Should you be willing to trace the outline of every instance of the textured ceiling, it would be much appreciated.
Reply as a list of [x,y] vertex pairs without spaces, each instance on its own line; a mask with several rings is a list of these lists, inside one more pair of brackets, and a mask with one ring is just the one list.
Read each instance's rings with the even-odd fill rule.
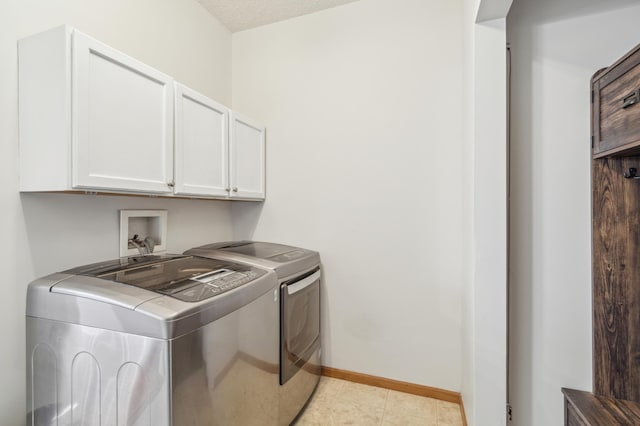
[[358,0],[198,0],[208,11],[218,19],[232,32],[236,32],[284,20],[294,17],[312,13]]

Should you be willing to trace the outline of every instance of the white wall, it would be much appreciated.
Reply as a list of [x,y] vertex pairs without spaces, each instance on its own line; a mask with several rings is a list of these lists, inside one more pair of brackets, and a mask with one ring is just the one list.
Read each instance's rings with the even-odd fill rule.
[[[463,321],[462,396],[469,425],[500,425],[506,423],[505,407],[507,400],[506,378],[507,334],[507,147],[506,120],[507,116],[506,77],[506,17],[510,4],[502,0],[466,0],[464,14],[465,50],[465,106],[464,110],[465,146],[465,159],[468,169],[467,177],[470,194],[465,197],[465,209],[470,211],[465,232],[468,236],[465,249],[465,264],[468,270],[463,298]],[[481,22],[483,8],[502,18]]]
[[463,232],[466,173],[462,153],[462,1],[440,0],[363,0],[350,4],[233,35],[233,107],[261,121],[267,126],[267,200],[263,206],[234,204],[234,237],[279,241],[321,251],[326,277],[322,304],[324,365],[458,391],[461,385],[461,309],[463,285],[463,253],[468,242]]
[[513,51],[511,170],[511,307],[510,354],[511,401],[514,409],[514,424],[520,426],[561,424],[563,416],[561,386],[591,391],[591,356],[590,173],[590,79],[595,71],[610,64],[639,42],[637,25],[640,9],[637,1],[553,0],[526,1],[516,0],[508,18],[508,36]]
[[502,425],[506,423],[507,347],[507,136],[506,51],[506,20],[502,18],[476,25],[475,32],[475,77],[474,164],[473,238],[473,290],[474,310],[473,314],[475,409],[472,415],[476,425]]
[[[462,251],[463,261],[463,277],[464,287],[462,293],[462,326],[461,393],[468,424],[472,426],[476,424],[475,419],[476,396],[475,391],[475,337],[474,317],[475,309],[473,278],[474,244],[473,233],[473,192],[474,172],[475,96],[467,96],[462,112],[463,116],[463,167],[467,170],[465,174],[463,210],[469,213],[464,216],[463,234],[469,238]],[[463,47],[463,93],[473,94],[475,89],[475,23],[480,0],[464,0],[463,5]]]
[[35,194],[18,194],[17,56],[16,41],[20,38],[62,24],[67,23],[173,76],[177,79],[226,104],[231,101],[231,34],[194,0],[171,1],[139,0],[88,1],[84,0],[8,0],[3,2],[0,20],[0,148],[0,268],[2,275],[0,306],[0,333],[4,346],[0,353],[0,425],[24,425],[25,413],[25,381],[24,318],[26,285],[35,277],[85,263],[118,257],[118,208],[160,208],[169,210],[168,249],[174,252],[211,241],[231,238],[230,204],[223,202],[176,200],[129,197]]

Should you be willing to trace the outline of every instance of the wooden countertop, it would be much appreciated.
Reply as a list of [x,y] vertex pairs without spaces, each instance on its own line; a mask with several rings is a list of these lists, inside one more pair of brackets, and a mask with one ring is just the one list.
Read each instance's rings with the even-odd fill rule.
[[588,426],[638,425],[640,425],[640,404],[632,401],[621,400],[593,395],[592,393],[565,388],[561,389],[568,403],[572,405],[581,421]]

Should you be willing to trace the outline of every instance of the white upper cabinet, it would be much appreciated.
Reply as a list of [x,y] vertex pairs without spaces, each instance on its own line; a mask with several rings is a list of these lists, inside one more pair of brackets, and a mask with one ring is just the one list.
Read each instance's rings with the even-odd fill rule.
[[175,98],[176,102],[175,111],[175,194],[227,197],[229,192],[228,159],[228,124],[229,110],[222,105],[176,82]]
[[228,108],[176,82],[169,76],[67,26],[63,26],[20,40],[18,44],[20,163],[20,191],[79,191],[148,194],[202,198],[234,198],[248,200],[263,200],[265,195],[265,152],[264,127],[236,114],[232,116]]
[[163,193],[172,193],[173,169],[173,82],[172,78],[65,25],[19,41],[19,112],[20,134],[20,189],[26,191],[100,190],[109,191]]
[[260,200],[265,198],[265,127],[235,112],[231,112],[230,162],[231,198],[254,199]]
[[72,35],[73,44],[72,69],[72,184],[73,188],[101,188],[111,190],[170,192],[173,179],[173,84],[172,78],[75,30]]

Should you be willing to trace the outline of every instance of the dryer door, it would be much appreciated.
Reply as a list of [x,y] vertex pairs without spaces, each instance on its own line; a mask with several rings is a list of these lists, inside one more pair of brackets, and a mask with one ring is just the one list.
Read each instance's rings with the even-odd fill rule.
[[284,384],[305,365],[320,345],[320,270],[317,270],[310,275],[298,280],[293,280],[287,283],[283,283],[281,287],[281,318],[280,385]]

